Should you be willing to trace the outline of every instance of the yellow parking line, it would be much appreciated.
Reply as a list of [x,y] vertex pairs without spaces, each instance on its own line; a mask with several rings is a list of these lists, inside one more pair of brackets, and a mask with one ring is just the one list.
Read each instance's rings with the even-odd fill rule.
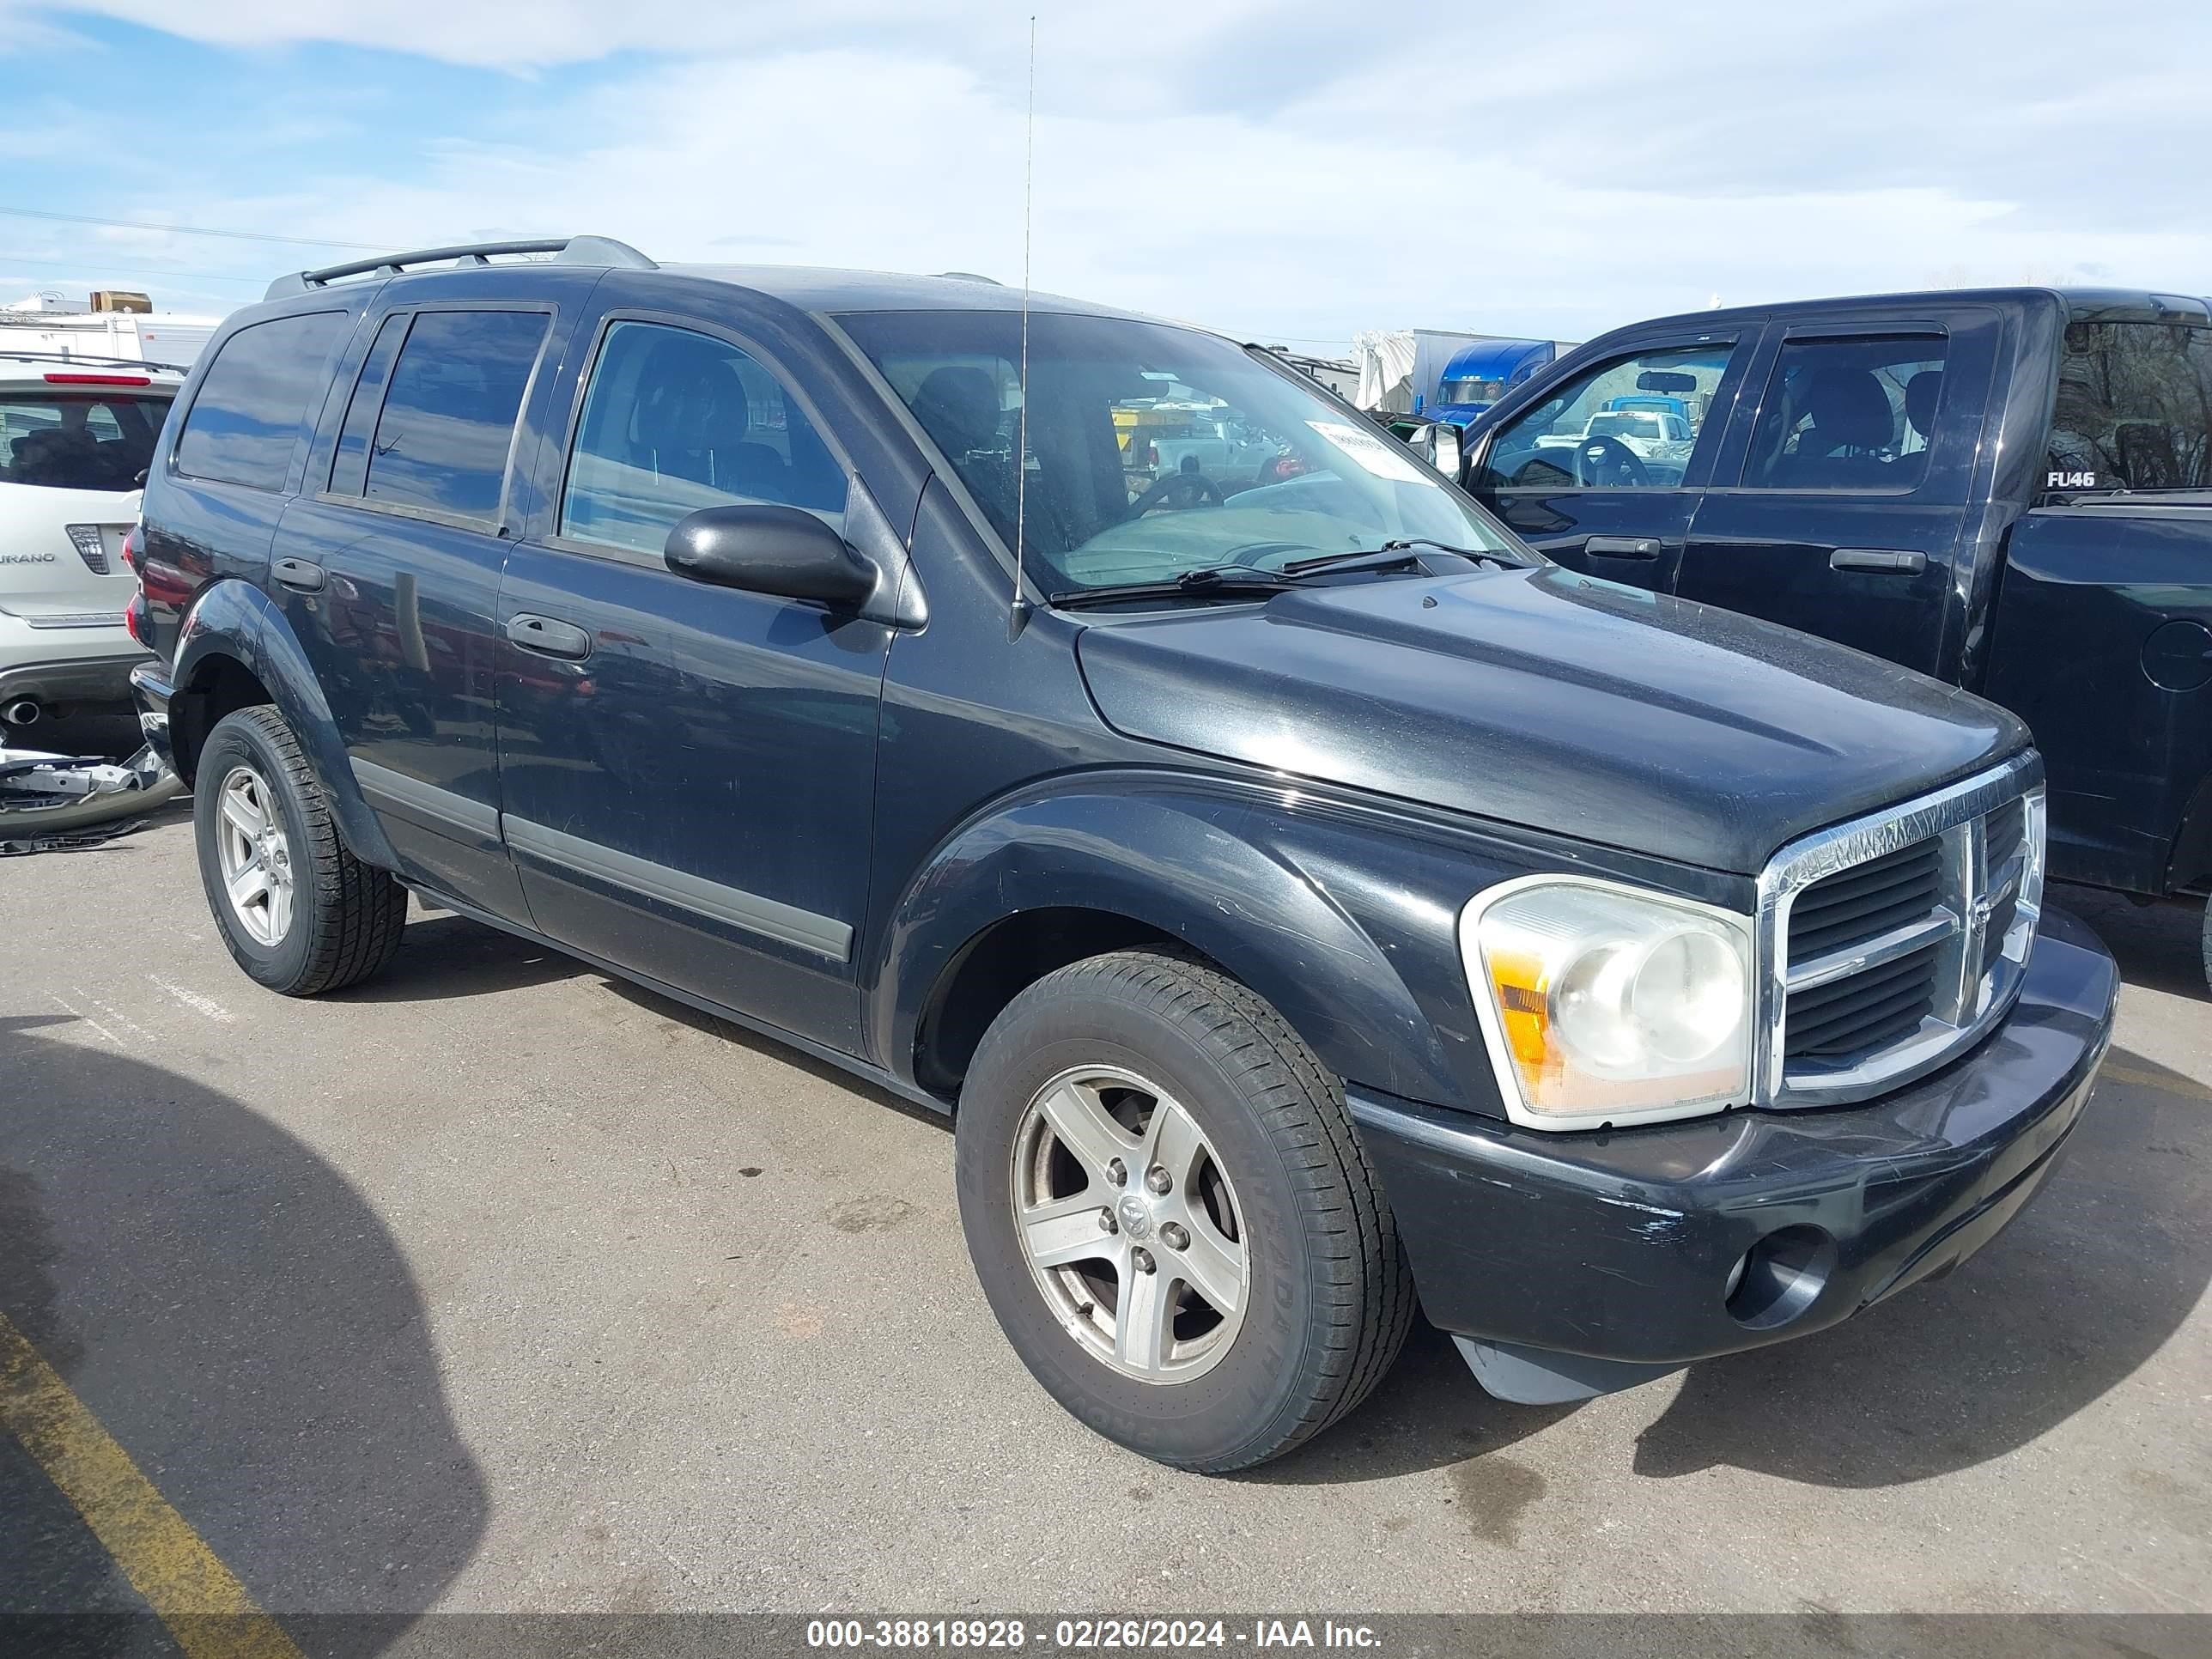
[[4,1314],[0,1314],[0,1426],[14,1435],[73,1506],[191,1659],[303,1659],[299,1649],[155,1486]]
[[2189,1079],[2142,1070],[2132,1066],[2108,1062],[2102,1068],[2101,1075],[2106,1078],[2148,1088],[2175,1097],[2212,1102],[2212,1088]]

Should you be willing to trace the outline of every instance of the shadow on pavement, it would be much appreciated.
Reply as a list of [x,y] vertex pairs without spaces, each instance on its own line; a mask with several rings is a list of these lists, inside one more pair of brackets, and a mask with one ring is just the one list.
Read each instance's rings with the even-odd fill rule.
[[896,1094],[860,1076],[762,1032],[717,1017],[628,981],[609,975],[600,975],[605,988],[650,1013],[722,1041],[736,1044],[836,1085],[866,1101],[949,1131],[954,1120],[949,1112],[936,1110]]
[[572,977],[588,971],[586,965],[562,953],[451,913],[410,919],[398,953],[391,963],[369,981],[323,999],[332,1002],[416,1003],[489,995]]
[[2049,1184],[2012,1226],[1948,1278],[1917,1287],[1826,1333],[1692,1367],[1669,1409],[1641,1436],[1634,1465],[1640,1474],[1667,1477],[1726,1464],[1813,1484],[1863,1488],[1918,1480],[1977,1465],[2014,1450],[2094,1403],[2140,1368],[2182,1324],[2212,1281],[2212,1231],[2203,1221],[2212,1197],[2205,1110],[2191,1080],[2116,1048],[2108,1064],[2141,1081],[2105,1077]]
[[1459,1501],[1504,1528],[1504,1510],[1522,1508],[1541,1492],[1540,1477],[1495,1454],[1565,1418],[1576,1406],[1530,1407],[1504,1402],[1484,1392],[1447,1334],[1418,1317],[1400,1360],[1364,1404],[1337,1425],[1286,1456],[1232,1478],[1257,1483],[1303,1486],[1354,1483],[1453,1466]]
[[2207,988],[2203,951],[2203,907],[2195,902],[2163,902],[2141,907],[2117,892],[2055,884],[2051,894],[2052,903],[2081,917],[2098,933],[2115,956],[2126,983],[2200,1001],[2212,1001],[2212,988]]
[[[0,1307],[176,1510],[270,1613],[384,1614],[328,1628],[317,1652],[376,1653],[435,1601],[472,1554],[487,1523],[485,1486],[447,1411],[422,1296],[392,1235],[348,1182],[301,1141],[226,1096],[135,1057],[53,1040],[60,1018],[0,1017]],[[0,1613],[110,1613],[141,1603],[84,1601],[85,1586],[115,1585],[120,1577],[15,1442],[0,1434]]]

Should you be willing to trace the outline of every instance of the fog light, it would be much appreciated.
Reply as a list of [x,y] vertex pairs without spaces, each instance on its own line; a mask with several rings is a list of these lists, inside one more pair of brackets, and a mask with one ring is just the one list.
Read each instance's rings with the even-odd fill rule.
[[1769,1234],[1752,1247],[1731,1271],[1723,1297],[1727,1312],[1747,1328],[1770,1330],[1791,1322],[1807,1312],[1821,1294],[1838,1257],[1833,1240],[1822,1229],[1796,1224]]

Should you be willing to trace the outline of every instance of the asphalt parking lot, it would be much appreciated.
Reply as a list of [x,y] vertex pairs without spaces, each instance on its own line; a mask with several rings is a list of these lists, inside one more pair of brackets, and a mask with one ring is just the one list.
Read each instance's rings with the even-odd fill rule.
[[[1090,1436],[1035,1386],[1000,1337],[964,1259],[945,1127],[794,1054],[448,915],[417,915],[393,971],[351,994],[297,1003],[262,993],[224,956],[200,895],[186,817],[100,848],[0,862],[0,1310],[207,1548],[270,1613],[455,1610],[1278,1610],[2212,1611],[2212,1038],[2192,914],[2060,893],[2113,943],[2129,978],[2107,1073],[2064,1168],[2021,1221],[1966,1268],[1832,1332],[1571,1408],[1507,1407],[1481,1395],[1443,1340],[1423,1329],[1376,1398],[1310,1448],[1243,1479],[1176,1475]],[[138,1595],[19,1439],[1,1436],[0,1610],[132,1609]]]

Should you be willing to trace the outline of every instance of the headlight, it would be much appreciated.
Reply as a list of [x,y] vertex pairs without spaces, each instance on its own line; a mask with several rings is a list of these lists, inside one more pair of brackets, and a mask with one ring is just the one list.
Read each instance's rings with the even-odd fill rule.
[[1468,902],[1459,922],[1461,951],[1509,1113],[1516,1123],[1562,1130],[1688,1115],[1748,1102],[1751,1079],[1754,951],[1747,917],[1585,878],[1534,877],[1503,884]]

